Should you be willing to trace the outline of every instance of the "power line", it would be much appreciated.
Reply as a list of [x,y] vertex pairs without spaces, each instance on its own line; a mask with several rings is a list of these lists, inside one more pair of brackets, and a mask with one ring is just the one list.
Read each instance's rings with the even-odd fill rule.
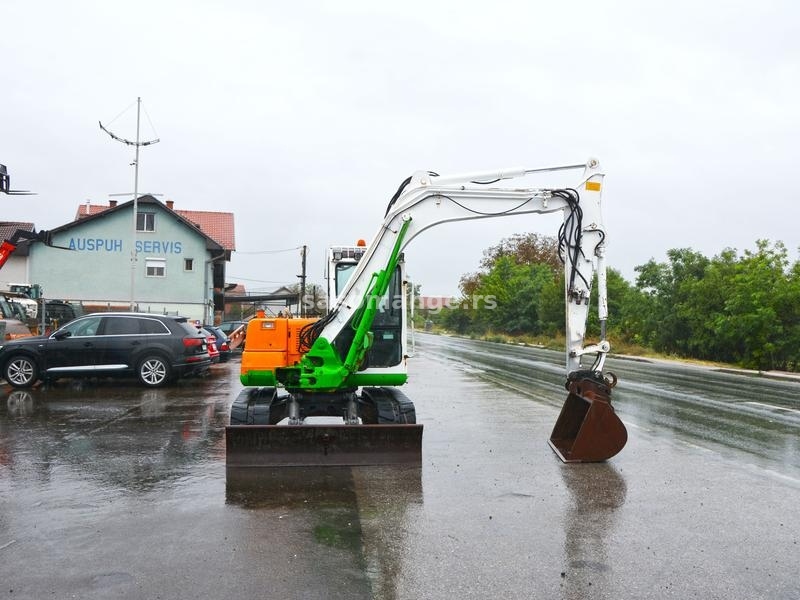
[[243,254],[249,255],[268,254],[273,254],[280,253],[289,252],[301,249],[302,245],[297,247],[282,249],[272,250],[254,251],[250,252],[236,251],[236,255]]
[[238,277],[232,274],[226,276],[226,279],[234,280],[239,281],[245,281],[259,283],[265,283],[286,285],[290,285],[294,282],[288,281],[263,280],[257,279],[253,279]]
[[134,102],[124,109],[115,117],[109,121],[107,121],[108,125],[109,125],[113,124],[116,120],[129,110],[135,105],[138,103]]

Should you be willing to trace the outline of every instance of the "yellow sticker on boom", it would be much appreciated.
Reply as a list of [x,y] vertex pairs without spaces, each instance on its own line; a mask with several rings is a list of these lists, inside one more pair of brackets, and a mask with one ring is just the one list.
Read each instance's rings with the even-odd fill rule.
[[598,182],[587,181],[585,185],[586,190],[589,191],[598,191],[598,193],[601,189],[601,184],[602,183]]

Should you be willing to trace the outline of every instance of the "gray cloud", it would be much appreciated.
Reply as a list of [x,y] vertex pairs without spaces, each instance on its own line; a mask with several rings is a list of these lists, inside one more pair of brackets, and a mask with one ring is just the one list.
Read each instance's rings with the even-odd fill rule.
[[[796,248],[794,162],[800,123],[798,10],[793,2],[671,3],[654,8],[648,3],[417,2],[389,3],[353,2],[141,2],[124,6],[103,2],[25,2],[4,2],[2,123],[0,161],[8,165],[15,187],[37,190],[39,196],[3,200],[3,220],[26,220],[46,229],[65,224],[84,200],[107,201],[108,194],[133,190],[132,152],[98,130],[97,120],[107,123],[141,95],[148,115],[141,135],[161,137],[161,143],[142,150],[140,189],[173,198],[178,208],[235,211],[238,250],[228,270],[230,280],[244,279],[252,290],[297,280],[299,254],[259,255],[252,252],[309,244],[310,276],[320,279],[325,246],[372,236],[398,183],[416,169],[447,173],[518,165],[549,166],[599,157],[607,172],[604,200],[610,264],[632,280],[633,267],[674,247],[689,246],[712,256],[726,247],[751,248],[757,238],[779,239]],[[556,233],[557,219],[505,219],[441,227],[423,236],[407,251],[410,271],[427,294],[455,294],[459,275],[475,269],[484,248],[517,231]],[[112,123],[112,130],[132,138],[135,113],[131,109]]]

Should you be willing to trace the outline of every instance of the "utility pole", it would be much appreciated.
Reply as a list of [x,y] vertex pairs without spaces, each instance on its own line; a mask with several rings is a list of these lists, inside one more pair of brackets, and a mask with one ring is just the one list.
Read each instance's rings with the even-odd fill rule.
[[112,139],[135,147],[134,176],[133,213],[133,220],[131,243],[131,274],[130,297],[130,311],[135,310],[135,289],[137,256],[136,241],[138,218],[138,185],[139,163],[139,147],[158,143],[161,139],[156,139],[142,142],[140,139],[140,124],[141,98],[137,97],[136,140],[132,141],[117,136],[107,129],[99,122],[100,128],[108,134]]
[[297,276],[301,279],[300,293],[300,317],[305,317],[306,315],[305,301],[306,281],[306,260],[307,246],[303,245],[301,252],[302,259],[301,264],[302,267],[301,274]]

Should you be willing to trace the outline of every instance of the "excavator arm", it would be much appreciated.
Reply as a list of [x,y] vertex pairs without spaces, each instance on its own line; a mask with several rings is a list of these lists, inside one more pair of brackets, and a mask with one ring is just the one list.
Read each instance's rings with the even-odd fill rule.
[[[290,385],[305,389],[332,389],[357,380],[353,378],[365,350],[369,345],[368,334],[377,305],[385,293],[388,277],[396,265],[399,254],[421,233],[437,225],[448,222],[519,215],[563,212],[564,220],[559,235],[559,247],[565,270],[566,320],[567,337],[566,368],[568,374],[580,370],[582,355],[596,354],[594,370],[600,372],[610,345],[604,336],[607,317],[604,252],[606,235],[602,224],[600,207],[603,175],[596,160],[582,166],[583,174],[575,188],[563,189],[486,187],[480,183],[520,177],[537,170],[516,169],[508,171],[466,174],[460,176],[440,177],[424,172],[415,173],[389,206],[384,220],[342,293],[340,299],[327,318],[309,326],[309,351],[299,367],[281,372]],[[587,346],[585,340],[591,285],[595,272],[598,276],[599,317],[603,339]],[[345,360],[341,360],[330,346],[347,327],[355,328],[356,332]]]

